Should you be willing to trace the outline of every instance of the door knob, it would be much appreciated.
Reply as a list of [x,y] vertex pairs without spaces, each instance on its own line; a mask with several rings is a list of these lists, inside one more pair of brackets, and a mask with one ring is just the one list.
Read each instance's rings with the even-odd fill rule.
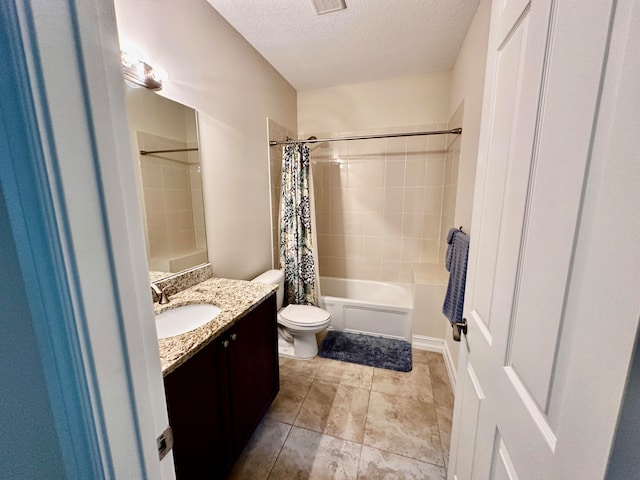
[[461,340],[461,333],[465,335],[466,337],[467,331],[467,322],[466,318],[462,318],[462,322],[456,322],[452,324],[453,332],[453,339],[458,342]]
[[231,336],[231,340],[234,341],[237,339],[237,335],[238,334],[234,333]]
[[228,347],[230,342],[228,341],[230,340],[224,340],[222,343],[224,348],[227,348]]

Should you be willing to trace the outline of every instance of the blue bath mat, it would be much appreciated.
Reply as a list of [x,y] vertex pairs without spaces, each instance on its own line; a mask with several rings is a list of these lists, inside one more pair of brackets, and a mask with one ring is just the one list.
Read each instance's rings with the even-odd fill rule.
[[405,340],[393,339],[375,336],[336,331],[332,330],[328,332],[320,348],[318,355],[325,358],[365,365],[392,370],[407,372],[412,370],[412,355],[411,344]]

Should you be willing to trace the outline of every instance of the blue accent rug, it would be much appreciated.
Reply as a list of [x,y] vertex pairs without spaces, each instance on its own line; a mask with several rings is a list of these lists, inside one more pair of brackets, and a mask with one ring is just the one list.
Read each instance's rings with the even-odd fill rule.
[[398,371],[407,372],[412,370],[412,353],[411,344],[404,340],[394,339],[368,335],[330,330],[327,334],[319,350],[318,356],[326,358]]

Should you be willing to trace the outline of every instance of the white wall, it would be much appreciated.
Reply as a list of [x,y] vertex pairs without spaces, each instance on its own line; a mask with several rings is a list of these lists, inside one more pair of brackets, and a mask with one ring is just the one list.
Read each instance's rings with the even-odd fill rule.
[[[473,20],[460,50],[451,74],[451,101],[449,107],[449,116],[452,116],[461,104],[464,108],[457,184],[455,218],[454,225],[465,227],[467,232],[471,231],[472,206],[475,183],[475,176],[480,129],[487,45],[488,41],[491,0],[481,0]],[[451,328],[447,325],[445,339],[455,367],[457,364],[459,343],[453,341],[451,334]]]
[[271,267],[271,255],[267,135],[265,118],[269,117],[291,130],[296,131],[296,91],[204,0],[185,2],[161,0],[152,3],[144,0],[116,0],[115,4],[122,47],[129,50],[133,44],[148,63],[161,66],[169,72],[170,77],[160,94],[196,109],[199,113],[200,140],[209,259],[217,276],[247,279]]

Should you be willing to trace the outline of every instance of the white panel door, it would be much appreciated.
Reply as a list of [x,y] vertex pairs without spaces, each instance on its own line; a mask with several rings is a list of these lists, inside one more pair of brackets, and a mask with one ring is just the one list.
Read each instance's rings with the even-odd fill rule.
[[[582,387],[571,380],[571,358],[568,353],[578,343],[577,329],[565,318],[580,224],[591,151],[614,1],[606,0],[591,1],[565,0],[493,0],[484,99],[465,304],[468,333],[463,339],[459,364],[449,475],[449,479],[556,479],[566,468],[567,457],[575,438],[563,431],[563,422],[573,407],[563,400],[563,394]],[[589,473],[601,479],[605,470]]]

